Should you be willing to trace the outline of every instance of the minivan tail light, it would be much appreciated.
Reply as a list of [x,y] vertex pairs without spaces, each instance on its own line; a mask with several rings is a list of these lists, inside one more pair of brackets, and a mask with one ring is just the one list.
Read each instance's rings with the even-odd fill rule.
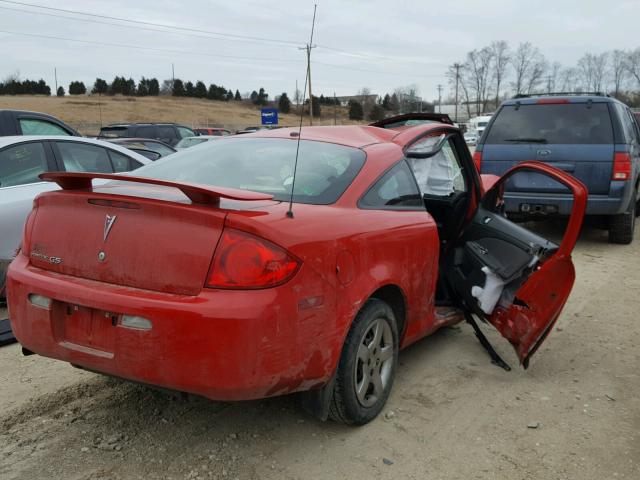
[[223,232],[216,250],[207,280],[206,286],[212,288],[239,289],[256,289],[273,287],[285,283],[295,275],[301,263],[284,249],[266,240],[239,230],[225,228]]
[[478,172],[480,173],[481,169],[482,157],[482,152],[476,150],[473,155],[473,160]]
[[612,180],[629,180],[631,176],[631,159],[629,153],[623,152],[616,152],[614,158],[614,162],[612,176]]

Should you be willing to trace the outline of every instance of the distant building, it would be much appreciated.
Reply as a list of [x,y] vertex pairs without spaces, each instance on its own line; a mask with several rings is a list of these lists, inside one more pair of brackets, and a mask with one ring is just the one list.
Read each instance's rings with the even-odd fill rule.
[[373,103],[377,102],[378,98],[378,94],[372,94],[368,95],[363,95],[341,96],[336,97],[342,106],[347,106],[351,100],[363,103]]

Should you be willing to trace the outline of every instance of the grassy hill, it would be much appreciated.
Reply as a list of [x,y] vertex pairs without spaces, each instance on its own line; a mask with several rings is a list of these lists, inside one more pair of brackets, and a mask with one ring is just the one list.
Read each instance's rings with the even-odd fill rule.
[[[260,124],[260,108],[248,102],[227,102],[165,96],[157,97],[136,97],[84,95],[62,97],[31,95],[0,96],[0,109],[19,109],[43,112],[58,117],[78,130],[85,135],[96,135],[101,125],[120,122],[177,122],[191,127],[214,126],[221,126],[234,130]],[[314,118],[314,125],[334,125],[334,107],[323,106],[321,118]],[[280,125],[290,126],[299,125],[299,116],[294,114],[280,114]],[[355,123],[348,120],[347,108],[339,107],[335,110],[337,117],[337,124]],[[308,125],[308,115],[303,123]]]

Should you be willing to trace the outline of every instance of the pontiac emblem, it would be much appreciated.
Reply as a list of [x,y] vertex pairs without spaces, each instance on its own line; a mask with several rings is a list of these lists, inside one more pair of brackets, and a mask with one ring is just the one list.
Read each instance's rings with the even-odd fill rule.
[[108,236],[113,225],[114,224],[117,217],[116,215],[111,216],[107,214],[106,217],[105,221],[104,230],[103,240],[106,242]]

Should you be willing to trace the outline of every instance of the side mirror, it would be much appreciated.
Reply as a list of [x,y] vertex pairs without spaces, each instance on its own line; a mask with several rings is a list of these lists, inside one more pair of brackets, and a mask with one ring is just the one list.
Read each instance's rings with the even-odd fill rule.
[[429,158],[435,156],[443,147],[450,136],[443,134],[438,136],[429,136],[421,139],[409,146],[405,152],[406,157],[411,158]]

